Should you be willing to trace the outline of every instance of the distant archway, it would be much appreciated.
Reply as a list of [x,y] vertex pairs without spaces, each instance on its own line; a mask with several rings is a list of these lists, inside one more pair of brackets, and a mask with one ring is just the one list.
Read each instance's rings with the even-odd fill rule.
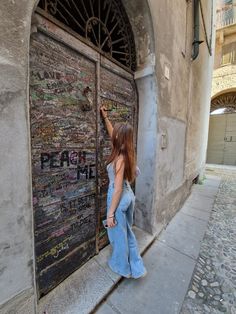
[[226,92],[228,93],[223,93],[217,96],[212,99],[211,104],[210,112],[212,112],[218,109],[222,108],[226,108],[225,112],[236,112],[236,92]]
[[236,93],[233,89],[223,92],[219,93],[213,98],[211,102],[209,126],[208,140],[207,157],[207,163],[218,164],[232,165],[236,165],[236,157],[235,153],[236,149],[236,127],[235,129],[236,121]]

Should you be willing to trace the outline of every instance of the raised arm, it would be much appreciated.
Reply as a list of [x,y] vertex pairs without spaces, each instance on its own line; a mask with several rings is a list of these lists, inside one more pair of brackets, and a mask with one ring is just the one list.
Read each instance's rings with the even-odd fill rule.
[[101,114],[105,122],[106,127],[109,135],[111,139],[112,136],[113,128],[113,127],[109,119],[108,118],[106,108],[103,106],[100,107]]

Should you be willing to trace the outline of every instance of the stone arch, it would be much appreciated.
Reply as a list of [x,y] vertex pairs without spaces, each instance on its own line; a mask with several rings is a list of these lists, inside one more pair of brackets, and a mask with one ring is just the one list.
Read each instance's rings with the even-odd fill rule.
[[212,95],[211,99],[212,101],[217,97],[224,94],[229,93],[236,93],[236,87],[232,87],[230,88],[224,89]]
[[215,70],[214,70],[213,74],[212,87],[211,96],[214,97],[214,96],[223,92],[226,90],[234,89],[236,85],[235,65],[230,65],[226,66],[223,66]]
[[227,112],[235,112],[236,110],[236,91],[234,90],[228,90],[223,92],[222,92],[214,97],[211,101],[211,105],[210,112],[214,112],[213,111],[218,109],[225,108]]
[[132,27],[133,32],[135,41],[137,61],[137,72],[143,69],[146,67],[155,65],[155,44],[153,26],[152,22],[152,18],[148,2],[147,0],[127,1],[122,0],[124,6],[130,22]]

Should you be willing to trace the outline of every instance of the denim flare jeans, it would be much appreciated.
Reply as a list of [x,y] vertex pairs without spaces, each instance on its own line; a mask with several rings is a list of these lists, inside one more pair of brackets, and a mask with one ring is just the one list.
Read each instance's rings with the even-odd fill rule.
[[[112,247],[112,254],[108,262],[108,264],[112,271],[124,277],[131,278],[138,278],[144,275],[146,272],[141,256],[140,256],[135,236],[131,228],[133,223],[133,219],[135,198],[134,194],[128,182],[124,182],[122,195],[118,206],[115,213],[115,217],[117,224],[115,227],[107,228],[109,241]],[[114,183],[110,183],[108,190],[107,201],[107,211],[109,210],[114,190]]]

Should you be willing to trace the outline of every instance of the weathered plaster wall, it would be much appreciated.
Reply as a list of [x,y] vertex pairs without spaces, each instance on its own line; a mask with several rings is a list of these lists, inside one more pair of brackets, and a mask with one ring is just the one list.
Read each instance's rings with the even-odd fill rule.
[[[135,221],[137,225],[151,232],[155,232],[165,225],[179,208],[189,192],[192,180],[202,171],[205,155],[205,139],[208,127],[208,113],[210,101],[209,95],[211,80],[211,70],[212,62],[205,44],[200,53],[198,61],[192,62],[191,60],[193,33],[193,22],[192,1],[181,0],[175,1],[175,10],[171,1],[157,1],[152,0],[148,1],[151,17],[149,17],[149,11],[144,1],[123,1],[135,34],[138,59],[138,70],[136,74],[139,98],[138,162],[143,175],[137,180],[136,189],[137,208]],[[208,1],[204,8],[204,12],[209,38],[211,33],[211,2]],[[167,141],[167,147],[161,149],[163,135]],[[146,21],[153,20],[153,26]],[[200,115],[200,119],[195,118]]]
[[[210,103],[211,90],[215,43],[215,1],[202,1],[203,9],[203,13],[205,21],[207,35],[205,36],[202,18],[200,22],[200,39],[205,41],[200,47],[200,51],[199,58],[193,62],[190,74],[190,96],[188,106],[188,118],[186,144],[185,178],[191,180],[198,174],[202,177],[204,170],[206,158],[207,145],[209,121]],[[206,43],[206,39],[211,45],[211,54],[210,56]],[[211,37],[211,28],[213,25],[212,38]],[[214,5],[213,9],[210,7]]]
[[158,96],[155,68],[155,42],[153,30],[152,19],[147,1],[139,0],[131,1],[123,0],[124,5],[134,32],[137,56],[137,70],[135,74],[135,79],[139,97],[139,121],[138,130],[137,153],[137,161],[142,174],[136,179],[136,201],[135,224],[147,231],[152,232],[154,228],[152,224],[155,213],[154,201],[156,192],[155,186],[156,186],[156,156],[158,151],[157,128],[157,109],[158,105],[157,94]]
[[[18,303],[19,314],[22,307],[22,313],[26,313],[25,305],[33,314],[34,308],[34,265],[32,221],[30,159],[30,152],[28,120],[28,42],[30,31],[31,14],[33,1],[24,0],[20,1],[15,1],[1,0],[0,5],[0,71],[1,75],[0,84],[0,167],[1,171],[0,192],[0,213],[1,215],[0,224],[0,312],[10,311]],[[1,305],[14,297],[14,302],[7,303],[3,310]]]
[[[193,62],[190,74],[190,79],[191,83],[190,88],[191,92],[191,96],[188,107],[188,130],[186,146],[186,173],[185,171],[186,178],[192,178],[199,173],[202,174],[206,157],[207,138],[208,132],[209,118],[210,106],[211,84],[214,50],[214,44],[212,44],[212,56],[209,55],[209,52],[205,43],[200,46],[200,58]],[[205,22],[207,29],[208,39],[210,39],[211,13],[211,5],[210,1],[205,1],[203,4]],[[203,27],[200,28],[200,37],[202,40],[206,40],[204,34]],[[213,36],[212,43],[215,42]]]
[[136,179],[136,201],[135,220],[135,224],[151,233],[153,228],[152,223],[156,208],[154,206],[153,199],[154,201],[156,190],[156,155],[158,150],[157,139],[157,100],[155,79],[152,75],[145,77],[136,80],[139,93],[139,119],[137,155],[137,162],[142,174]]
[[[175,10],[172,1],[159,1],[149,0],[151,12],[155,12],[153,19],[156,48],[156,72],[159,95],[158,102],[158,140],[160,144],[157,156],[157,180],[155,205],[157,209],[153,229],[155,230],[156,222],[167,223],[173,215],[180,207],[189,192],[192,181],[197,175],[202,173],[205,161],[209,115],[212,66],[213,59],[209,54],[205,43],[201,45],[198,59],[194,61],[191,60],[193,33],[193,22],[192,1],[179,0],[175,1]],[[206,25],[209,39],[211,32],[211,1],[202,1]],[[167,137],[167,147],[161,150],[162,135]],[[204,40],[203,25],[201,20],[201,32],[200,39]]]
[[134,34],[135,38],[136,49],[137,55],[137,69],[138,71],[147,67],[154,64],[155,44],[153,34],[153,30],[152,19],[150,13],[149,7],[147,1],[139,0],[133,1],[122,0],[124,6],[127,14],[129,18]]

